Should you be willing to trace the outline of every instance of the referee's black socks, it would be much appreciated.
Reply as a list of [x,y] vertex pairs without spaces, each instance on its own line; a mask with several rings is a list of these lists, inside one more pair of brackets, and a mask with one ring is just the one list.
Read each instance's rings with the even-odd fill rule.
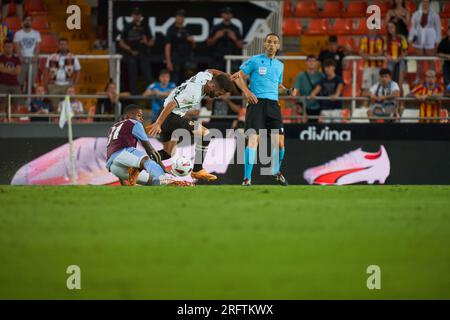
[[200,171],[203,167],[203,161],[205,160],[209,145],[211,140],[212,140],[212,136],[209,134],[205,135],[207,136],[203,136],[196,139],[195,150],[195,160],[194,164],[193,171],[196,172]]

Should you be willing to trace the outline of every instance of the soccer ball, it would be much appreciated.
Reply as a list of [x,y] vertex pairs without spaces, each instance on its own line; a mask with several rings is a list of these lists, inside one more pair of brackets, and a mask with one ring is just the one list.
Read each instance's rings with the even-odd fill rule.
[[192,170],[192,164],[191,160],[183,156],[179,157],[179,159],[178,157],[172,165],[172,173],[177,176],[182,177],[187,176]]

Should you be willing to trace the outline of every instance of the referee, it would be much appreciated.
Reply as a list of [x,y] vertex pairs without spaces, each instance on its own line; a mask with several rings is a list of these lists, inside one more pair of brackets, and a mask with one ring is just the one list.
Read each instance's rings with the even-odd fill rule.
[[[287,89],[282,85],[284,64],[280,61],[275,56],[280,47],[280,37],[274,33],[270,33],[265,37],[264,44],[265,53],[253,56],[242,64],[239,71],[233,75],[235,82],[249,102],[247,109],[245,123],[245,130],[252,129],[255,131],[249,133],[247,146],[245,150],[244,173],[243,186],[250,186],[253,167],[256,157],[256,151],[258,146],[260,133],[260,129],[275,130],[276,133],[271,135],[273,149],[275,152],[278,144],[278,154],[272,152],[273,159],[272,164],[272,173],[279,184],[283,186],[289,185],[280,170],[281,164],[285,154],[284,133],[281,112],[278,102],[278,94],[296,96],[296,89]],[[244,80],[248,75],[250,78],[250,90],[247,86]]]

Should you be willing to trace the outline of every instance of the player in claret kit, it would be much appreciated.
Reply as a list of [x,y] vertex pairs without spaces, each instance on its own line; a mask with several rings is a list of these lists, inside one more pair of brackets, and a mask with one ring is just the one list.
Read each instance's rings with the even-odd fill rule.
[[184,115],[190,110],[197,107],[206,94],[211,98],[215,98],[232,91],[234,78],[221,71],[213,69],[209,69],[198,73],[173,90],[164,102],[164,106],[158,118],[152,125],[150,131],[150,136],[155,136],[160,133],[160,140],[163,145],[163,150],[159,151],[163,161],[170,158],[174,154],[175,148],[178,142],[178,138],[171,135],[178,129],[184,129],[188,131],[191,136],[202,136],[202,142],[195,145],[195,160],[193,170],[191,173],[192,178],[200,180],[212,181],[218,178],[214,175],[209,173],[203,168],[203,164],[211,139],[209,130],[200,124],[197,127],[194,122]]
[[[107,145],[107,162],[106,166],[108,170],[118,177],[123,186],[126,179],[131,186],[137,183],[141,185],[186,185],[189,183],[182,181],[177,181],[175,177],[165,172],[159,153],[152,147],[142,124],[143,120],[143,111],[138,105],[128,105],[125,110],[125,120],[116,123],[110,128]],[[137,141],[140,141],[146,152],[136,149]]]

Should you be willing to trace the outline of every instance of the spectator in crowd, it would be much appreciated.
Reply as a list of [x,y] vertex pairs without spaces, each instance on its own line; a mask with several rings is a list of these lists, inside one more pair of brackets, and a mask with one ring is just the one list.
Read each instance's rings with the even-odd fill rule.
[[411,14],[406,7],[405,0],[392,0],[392,8],[387,12],[385,24],[390,22],[395,23],[397,31],[399,35],[403,35],[406,38],[408,38],[408,27],[410,23],[411,18]]
[[[225,70],[224,55],[238,55],[242,53],[243,44],[242,37],[238,28],[238,27],[231,22],[233,16],[231,8],[227,6],[222,9],[221,16],[223,20],[221,23],[214,26],[211,31],[210,36],[207,41],[207,45],[211,48],[211,67],[220,70]],[[233,70],[237,68],[232,68]]]
[[3,51],[4,42],[8,40],[11,41],[13,41],[14,35],[13,31],[9,29],[7,25],[3,24],[1,21],[1,16],[0,19],[0,54],[4,52]]
[[400,87],[396,82],[392,80],[392,74],[390,70],[386,68],[382,68],[379,73],[379,82],[375,84],[370,88],[369,95],[371,104],[367,113],[369,118],[378,117],[399,117],[398,106],[396,99],[398,97],[400,97]]
[[351,51],[351,47],[343,47],[338,44],[338,38],[335,36],[330,36],[328,42],[328,49],[321,51],[319,55],[319,59],[322,65],[322,70],[324,70],[325,64],[324,66],[325,61],[331,59],[335,61],[336,69],[336,74],[342,78],[343,66],[343,60],[346,55]]
[[392,73],[392,79],[399,84],[400,88],[402,88],[403,82],[405,76],[406,70],[406,62],[404,58],[407,53],[408,45],[407,39],[401,34],[397,33],[396,26],[393,22],[389,22],[387,28],[387,34],[385,44],[385,52],[387,67]]
[[[420,7],[413,15],[411,29],[409,33],[409,41],[415,49],[415,54],[421,56],[435,56],[437,47],[441,39],[441,24],[439,15],[435,12],[434,12],[430,6],[430,0],[423,0]],[[417,70],[415,83],[420,83],[420,78],[418,77],[422,74],[424,67],[424,63],[420,62],[419,61]],[[429,63],[432,69],[434,69],[434,63]]]
[[[45,90],[44,86],[40,85],[36,87],[35,94],[37,95],[41,95],[41,97],[36,97],[32,99],[29,105],[29,112],[33,114],[42,115],[48,115],[50,112],[51,108],[49,99],[43,97],[45,96],[42,95],[45,95]],[[33,117],[33,115],[30,119],[31,121],[42,122],[48,122],[50,118],[46,117]]]
[[[212,99],[208,97],[205,98],[206,104],[208,110],[212,111],[211,116],[215,116],[219,117],[224,116],[237,116],[241,110],[242,104],[241,106],[242,100],[238,99],[230,99],[230,93],[226,93],[226,94],[218,98]],[[226,126],[227,128],[231,128],[232,124],[235,119],[213,118],[209,122],[211,128],[215,125],[221,124]]]
[[28,83],[28,77],[30,66],[32,69],[31,82],[34,86],[37,73],[38,65],[38,61],[39,49],[41,40],[41,36],[39,32],[31,28],[32,21],[32,17],[27,15],[23,20],[22,29],[16,32],[14,36],[14,42],[16,45],[16,51],[21,62],[21,73],[19,76],[19,82],[22,87],[25,88],[25,83]]
[[4,0],[2,3],[2,15],[3,17],[7,17],[11,15],[10,13],[12,13],[13,6],[15,6],[15,13],[17,17],[22,20],[23,14],[23,0]]
[[151,34],[148,24],[143,23],[142,15],[140,9],[136,7],[132,12],[132,23],[125,25],[123,32],[121,33],[119,45],[123,50],[125,63],[126,63],[127,67],[129,86],[129,90],[133,96],[138,94],[137,84],[138,80],[139,69],[141,70],[147,84],[151,82],[151,66],[149,57],[150,49],[154,44],[154,40]]
[[364,95],[368,94],[368,90],[378,81],[379,72],[383,65],[383,60],[370,60],[370,58],[377,57],[381,58],[384,54],[384,41],[383,37],[377,34],[377,30],[370,29],[368,34],[361,37],[360,42],[359,51],[361,56],[365,59],[364,64],[363,76],[362,89]]
[[[324,100],[320,100],[319,102],[321,109],[321,115],[328,118],[339,117],[341,113],[342,106],[342,102],[335,99],[340,97],[344,86],[344,82],[340,76],[336,74],[336,64],[335,60],[329,59],[325,60],[324,64],[325,77],[321,81],[315,88],[311,94],[309,98],[313,100],[316,96],[327,97],[330,99]],[[333,120],[328,119],[324,119],[324,122],[333,122]],[[338,122],[342,121],[339,118],[337,121]]]
[[[319,66],[318,62],[317,57],[313,55],[308,55],[306,61],[306,70],[298,75],[295,82],[294,87],[297,89],[300,96],[309,96],[317,85],[321,82],[324,77],[322,73],[318,71]],[[301,109],[299,113],[304,112],[308,115],[315,116],[319,116],[320,112],[320,106],[317,100],[306,100],[306,107],[301,105],[300,107]],[[317,122],[317,119],[311,119],[310,122]]]
[[153,98],[151,103],[152,115],[152,123],[155,122],[164,104],[164,100],[171,92],[176,86],[175,83],[170,81],[170,73],[166,68],[160,71],[158,82],[157,81],[152,84],[148,86],[143,95],[144,96],[155,95],[158,97]]
[[[80,74],[81,67],[78,58],[70,52],[67,38],[61,38],[58,43],[59,47],[57,52],[49,56],[46,62],[43,78],[44,84],[49,94],[66,94],[68,88],[75,86],[77,84]],[[51,99],[53,111],[57,107],[59,99]]]
[[[122,110],[122,105],[119,99],[121,95],[117,93],[117,87],[115,83],[110,80],[107,84],[104,92],[97,92],[98,95],[107,95],[107,98],[102,98],[98,99],[96,106],[96,114],[101,115],[115,115],[116,113],[120,115]],[[95,118],[94,121],[113,121],[113,118]]]
[[[18,76],[20,72],[21,67],[19,58],[14,55],[14,43],[10,40],[6,40],[3,47],[4,51],[0,56],[0,93],[5,94],[21,94],[20,86],[18,80]],[[12,100],[16,109],[18,105],[22,103],[21,99],[16,99]],[[2,98],[4,106],[6,101],[5,102]]]
[[185,11],[181,9],[177,11],[175,19],[175,24],[168,29],[166,37],[165,52],[166,66],[169,71],[172,72],[172,79],[177,85],[187,79],[186,72],[190,69],[194,68],[193,55],[193,48],[195,44],[194,38],[184,26],[185,16]]
[[436,99],[443,96],[444,90],[436,81],[436,72],[433,70],[428,70],[425,75],[425,82],[422,84],[416,86],[411,92],[420,102],[420,122],[431,123],[440,121],[437,119],[423,119],[430,117],[439,117],[440,107],[440,102]]
[[438,52],[438,56],[444,59],[445,60],[443,66],[443,72],[444,84],[446,85],[450,84],[450,24],[447,30],[447,37],[443,38],[439,45],[437,52]]
[[[74,87],[69,87],[66,92],[66,96],[67,95],[70,97],[71,109],[74,115],[75,116],[84,114],[84,108],[82,102],[80,101],[75,97],[73,97],[76,93],[76,91]],[[61,111],[64,100],[61,100],[58,106],[57,112],[60,113]]]

